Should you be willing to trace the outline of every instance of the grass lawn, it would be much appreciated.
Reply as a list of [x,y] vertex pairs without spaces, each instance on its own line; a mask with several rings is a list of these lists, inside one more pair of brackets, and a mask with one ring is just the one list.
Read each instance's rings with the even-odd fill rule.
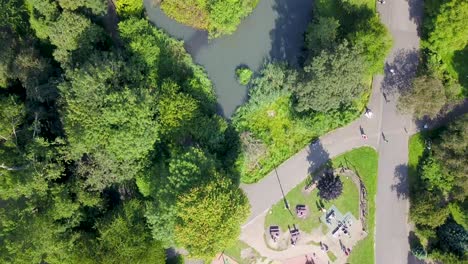
[[377,187],[378,159],[378,155],[376,151],[369,147],[364,147],[362,148],[355,149],[337,157],[332,160],[334,166],[339,166],[341,163],[346,164],[360,176],[366,187],[368,195],[368,205],[369,209],[368,216],[368,236],[354,247],[350,256],[348,259],[348,263],[357,264],[374,263],[374,243],[375,221],[375,199]]
[[[319,218],[323,213],[319,211],[318,203],[320,200],[317,189],[313,190],[310,194],[304,195],[302,191],[306,183],[307,182],[303,181],[286,195],[286,198],[290,207],[290,210],[285,209],[283,200],[280,201],[271,208],[271,213],[266,216],[265,227],[276,225],[280,226],[283,232],[287,229],[288,225],[296,224],[299,229],[306,232],[310,232],[321,225]],[[349,211],[357,218],[358,217],[359,203],[359,195],[358,190],[351,179],[346,179],[346,177],[342,177],[343,187],[343,193],[338,199],[329,202],[322,200],[325,208],[329,208],[333,203],[343,214]],[[305,219],[298,218],[295,213],[295,208],[297,204],[307,205],[309,209],[309,216]]]
[[423,155],[425,147],[424,139],[423,134],[419,133],[412,136],[409,141],[409,157],[408,164],[409,186],[412,194],[414,189],[418,184],[420,180],[417,171],[418,166]]
[[[368,221],[369,235],[354,247],[349,259],[349,263],[363,264],[364,263],[374,263],[374,241],[375,197],[377,186],[377,175],[378,157],[377,153],[374,149],[367,147],[363,147],[348,152],[333,159],[332,163],[335,168],[345,164],[359,175],[363,181],[367,189],[369,210]],[[318,201],[316,189],[306,197],[302,193],[305,181],[289,192],[286,197],[292,209],[297,204],[307,204],[311,209],[311,216],[305,220],[298,219],[297,217],[291,215],[284,207],[283,201],[279,202],[270,209],[272,213],[267,215],[265,222],[266,226],[273,225],[278,225],[284,230],[288,224],[296,223],[301,230],[308,232],[321,225],[318,219],[321,214],[317,209],[315,202]],[[338,199],[333,202],[342,213],[349,211],[353,213],[355,217],[358,217],[358,190],[350,179],[342,178],[344,185],[344,189],[343,193]],[[327,208],[333,203],[324,203]]]
[[[227,248],[224,250],[224,254],[230,257],[239,263],[246,263],[246,261],[241,258],[241,251],[245,249],[250,248],[250,246],[240,240],[238,240],[234,245],[229,248]],[[254,250],[256,257],[260,257],[260,255]]]

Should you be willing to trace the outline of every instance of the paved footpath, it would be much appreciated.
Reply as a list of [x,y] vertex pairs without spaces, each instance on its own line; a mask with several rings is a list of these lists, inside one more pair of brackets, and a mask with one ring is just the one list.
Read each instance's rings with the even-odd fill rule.
[[[408,232],[408,203],[406,195],[407,189],[406,178],[407,174],[408,142],[409,136],[416,131],[413,123],[409,117],[399,115],[396,110],[397,93],[392,95],[388,90],[409,82],[414,75],[417,65],[419,41],[416,24],[419,20],[422,9],[422,0],[387,0],[386,4],[377,6],[382,21],[391,32],[394,42],[393,49],[388,58],[384,76],[375,76],[373,82],[373,90],[368,107],[374,112],[374,118],[368,119],[364,116],[348,125],[323,136],[316,142],[311,144],[283,163],[276,169],[256,184],[240,185],[246,193],[251,204],[251,214],[247,222],[243,227],[243,235],[251,231],[250,225],[255,226],[258,218],[263,217],[266,211],[306,177],[312,171],[316,169],[329,159],[355,148],[366,146],[371,146],[379,152],[378,187],[377,193],[375,262],[379,264],[390,263],[394,264],[407,263],[409,255]],[[360,137],[360,126],[369,137],[366,141]],[[264,241],[249,241],[253,244],[264,243]],[[382,132],[385,136],[388,143],[382,139]],[[390,73],[390,69],[395,70],[395,74]],[[386,94],[385,100],[382,93]]]

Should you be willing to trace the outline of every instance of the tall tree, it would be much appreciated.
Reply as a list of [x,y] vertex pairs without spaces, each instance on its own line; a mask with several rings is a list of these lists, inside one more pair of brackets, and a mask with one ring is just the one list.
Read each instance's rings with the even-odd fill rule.
[[449,214],[449,208],[442,205],[442,201],[441,197],[433,193],[428,192],[424,191],[414,198],[411,202],[411,208],[410,212],[411,218],[416,224],[433,228],[440,226],[445,222]]
[[336,44],[337,39],[338,35],[338,30],[340,25],[338,20],[332,17],[318,16],[315,21],[314,21],[308,26],[305,38],[305,43],[307,48],[312,55],[318,55],[322,50],[333,49]]
[[412,86],[409,90],[402,93],[397,105],[399,110],[405,113],[412,113],[414,118],[423,118],[424,116],[428,116],[432,118],[436,116],[447,102],[447,99],[445,95],[444,87],[441,81],[434,77],[423,75],[414,79]]
[[442,167],[455,178],[455,185],[459,187],[458,192],[462,194],[457,196],[462,201],[468,192],[468,169],[465,163],[468,158],[468,114],[466,114],[461,117],[450,124],[446,130],[440,135],[440,139],[435,141],[433,145],[433,150],[435,158],[439,161]]
[[133,178],[140,169],[140,161],[145,158],[158,138],[157,125],[154,119],[155,112],[154,107],[155,98],[149,90],[136,83],[136,87],[129,87],[126,81],[132,79],[133,72],[127,70],[124,61],[112,54],[93,55],[89,61],[79,69],[67,72],[67,81],[59,85],[63,95],[63,109],[65,130],[70,147],[70,159],[80,161],[81,174],[87,178],[90,185],[94,188],[101,189],[113,183]]
[[208,260],[212,258],[216,253],[233,244],[240,233],[240,224],[246,219],[249,209],[249,204],[244,194],[227,179],[219,178],[205,185],[191,189],[190,191],[180,196],[177,203],[177,222],[175,232],[175,239],[177,244],[185,248],[190,252],[191,256]]
[[332,51],[324,51],[313,59],[311,63],[304,68],[305,73],[303,77],[304,81],[298,84],[294,92],[296,100],[295,109],[300,112],[310,111],[325,112],[331,112],[350,105],[356,99],[362,94],[365,89],[363,84],[364,76],[367,70],[368,63],[361,54],[361,50],[355,47],[349,47],[348,42],[345,41]]
[[454,184],[454,178],[451,174],[444,170],[437,160],[432,157],[427,157],[421,166],[421,177],[427,184],[427,190],[432,191],[439,190],[446,195],[450,192]]

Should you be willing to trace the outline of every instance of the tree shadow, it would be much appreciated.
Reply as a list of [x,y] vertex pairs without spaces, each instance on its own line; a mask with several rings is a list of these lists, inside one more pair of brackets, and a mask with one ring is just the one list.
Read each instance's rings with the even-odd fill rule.
[[440,112],[437,117],[430,119],[432,118],[425,117],[414,121],[418,131],[427,131],[439,128],[454,121],[459,117],[467,113],[468,113],[468,99],[466,98],[457,104],[446,105]]
[[331,167],[331,162],[329,154],[324,148],[319,139],[318,139],[309,144],[308,149],[308,153],[307,160],[309,163],[309,167],[308,172],[311,176],[312,175],[319,169],[325,167]]
[[271,59],[275,60],[286,61],[292,65],[298,65],[300,56],[302,52],[304,43],[304,34],[312,17],[312,13],[313,1],[297,0],[274,0],[275,2],[273,8],[277,12],[278,16],[275,21],[275,27],[270,33],[270,37],[272,45],[269,55]]
[[391,190],[395,192],[396,192],[398,198],[402,200],[408,199],[409,198],[408,179],[408,166],[405,164],[399,164],[395,169],[394,173],[395,183],[391,186]]
[[424,10],[424,1],[422,0],[407,0],[408,4],[409,14],[411,20],[416,24],[417,28],[417,31],[419,38],[422,34],[423,12]]
[[419,52],[415,49],[402,49],[397,51],[397,52],[392,63],[386,63],[384,70],[385,76],[381,86],[382,92],[391,95],[404,92],[408,90],[411,86],[413,80],[416,75],[417,70],[419,62]]
[[465,98],[466,97],[468,96],[468,67],[467,63],[468,59],[468,45],[467,45],[461,50],[455,51],[453,58],[453,66],[455,70],[458,74],[458,80],[460,84],[462,87],[462,94]]
[[[417,247],[422,247],[421,243],[419,239],[412,230],[411,232],[410,230],[408,237],[408,242],[410,246],[411,249],[413,249]],[[427,263],[423,260],[420,260],[417,258],[415,256],[411,251],[408,251],[407,259],[407,263],[410,264],[422,264]]]
[[198,53],[201,48],[206,46],[209,44],[208,37],[208,32],[206,31],[198,30],[194,30],[193,34],[190,37],[190,38],[184,41],[184,45],[187,52],[191,54],[192,57],[195,57]]

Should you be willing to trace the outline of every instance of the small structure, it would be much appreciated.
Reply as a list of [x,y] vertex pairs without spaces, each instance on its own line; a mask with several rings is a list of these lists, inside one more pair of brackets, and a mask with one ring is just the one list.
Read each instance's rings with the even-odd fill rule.
[[280,236],[280,230],[278,226],[270,226],[269,231],[271,237],[274,242],[278,241],[277,240]]
[[321,217],[323,222],[328,226],[331,231],[331,235],[336,238],[340,237],[341,234],[350,235],[349,229],[352,225],[354,221],[357,221],[353,215],[349,212],[343,215],[334,205]]
[[302,218],[306,218],[308,214],[308,210],[307,206],[303,205],[297,205],[296,208],[296,213],[297,217]]
[[293,229],[292,229],[288,226],[289,231],[291,236],[291,242],[292,246],[295,246],[299,238],[300,234],[299,228],[298,230],[295,225],[293,225]]

